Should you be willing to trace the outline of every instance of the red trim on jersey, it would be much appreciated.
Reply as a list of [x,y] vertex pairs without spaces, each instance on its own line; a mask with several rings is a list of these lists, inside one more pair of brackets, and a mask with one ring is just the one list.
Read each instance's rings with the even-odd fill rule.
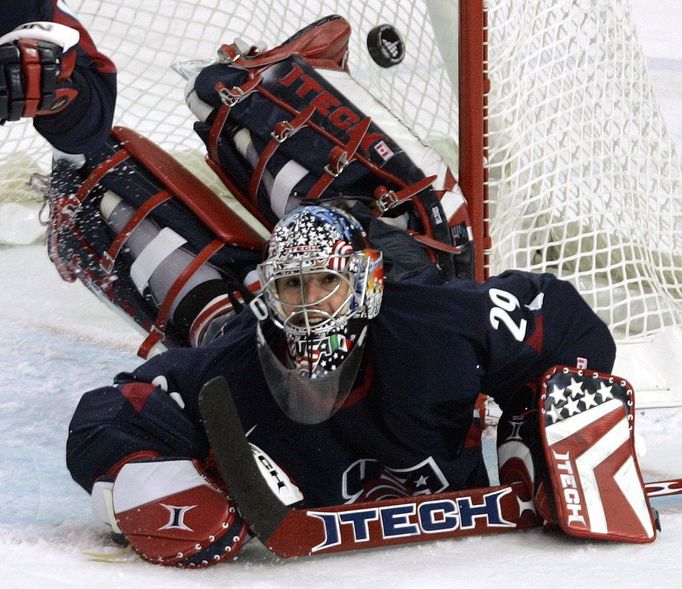
[[542,315],[535,317],[535,328],[532,335],[526,340],[526,343],[539,353],[541,352],[543,344],[544,336],[544,319]]
[[146,403],[156,387],[149,383],[142,383],[134,382],[122,386],[120,390],[122,395],[128,400],[135,410],[139,413],[143,410]]

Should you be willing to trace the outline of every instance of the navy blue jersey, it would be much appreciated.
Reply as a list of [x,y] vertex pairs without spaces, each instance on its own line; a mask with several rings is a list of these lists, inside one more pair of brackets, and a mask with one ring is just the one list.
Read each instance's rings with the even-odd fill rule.
[[549,366],[587,361],[591,368],[608,372],[612,367],[616,349],[606,325],[598,319],[571,285],[548,275],[508,272],[483,284],[459,280],[442,285],[433,271],[412,280],[386,284],[380,315],[371,321],[364,367],[356,387],[340,410],[327,421],[316,425],[296,424],[282,413],[267,388],[257,355],[255,333],[256,320],[248,309],[237,316],[227,334],[206,348],[171,350],[150,360],[131,373],[119,374],[115,385],[84,394],[71,423],[67,448],[67,463],[74,479],[88,491],[98,477],[112,473],[118,464],[137,453],[205,459],[209,451],[200,420],[197,398],[203,384],[218,374],[227,378],[249,439],[278,463],[301,489],[306,505],[318,506],[358,500],[366,484],[386,473],[402,482],[411,493],[429,493],[488,484],[479,441],[471,433],[476,396],[483,391],[504,405],[517,387],[540,376]]
[[34,118],[34,126],[55,148],[68,153],[85,153],[99,148],[109,135],[114,114],[116,95],[116,69],[110,59],[98,51],[92,39],[63,0],[4,0],[2,7],[2,18],[0,22],[0,36],[25,23],[35,21],[51,21],[65,25],[80,31],[80,41],[75,50],[77,54],[76,65],[70,81],[65,85],[78,90],[78,95],[68,108],[57,114],[38,116]]

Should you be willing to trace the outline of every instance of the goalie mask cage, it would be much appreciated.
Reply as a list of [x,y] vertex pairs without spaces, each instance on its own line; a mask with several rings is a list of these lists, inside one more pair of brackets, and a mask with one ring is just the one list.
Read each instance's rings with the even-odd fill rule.
[[[248,0],[68,0],[68,6],[86,26],[100,49],[113,58],[120,72],[116,122],[136,130],[171,152],[222,195],[226,192],[203,163],[204,147],[192,130],[192,117],[184,102],[184,82],[170,67],[176,60],[212,58],[219,44],[240,38],[273,46],[321,16],[336,13],[348,19],[353,29],[349,57],[350,73],[424,142],[434,146],[457,172],[473,216],[479,277],[511,268],[554,273],[572,282],[612,330],[619,344],[616,371],[629,379],[639,394],[639,406],[682,404],[682,367],[677,367],[682,343],[682,180],[680,162],[656,102],[634,26],[629,0],[466,0],[460,8],[455,0],[281,0],[270,2]],[[37,198],[25,185],[32,172],[49,170],[50,149],[26,121],[3,126],[0,150],[0,204]],[[383,69],[371,60],[366,44],[367,32],[383,22],[394,25],[404,39],[406,55],[400,64]]]

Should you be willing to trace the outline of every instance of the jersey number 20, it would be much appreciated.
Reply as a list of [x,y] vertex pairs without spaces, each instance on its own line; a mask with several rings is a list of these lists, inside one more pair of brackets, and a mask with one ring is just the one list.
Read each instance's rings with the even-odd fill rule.
[[506,327],[517,341],[524,341],[526,333],[527,321],[523,318],[517,323],[512,318],[510,314],[520,306],[518,299],[512,294],[501,289],[491,288],[488,292],[490,298],[495,306],[491,309],[489,317],[492,327],[497,330],[501,323]]

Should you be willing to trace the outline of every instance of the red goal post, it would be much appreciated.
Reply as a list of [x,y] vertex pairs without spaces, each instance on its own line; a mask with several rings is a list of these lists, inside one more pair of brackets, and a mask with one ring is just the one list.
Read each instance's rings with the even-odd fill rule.
[[484,280],[488,275],[488,253],[491,247],[488,222],[489,218],[487,187],[487,98],[489,90],[489,80],[486,75],[487,53],[487,36],[486,15],[483,0],[473,0],[459,3],[459,75],[458,79],[459,105],[459,174],[458,181],[469,205],[475,248],[475,276],[477,280]]
[[608,323],[619,345],[615,372],[627,376],[639,394],[639,406],[682,405],[682,247],[682,167],[657,102],[638,39],[630,1],[476,0],[460,3],[459,26],[459,180],[472,209],[478,246],[477,270],[488,276],[512,267],[538,272],[552,272],[572,282],[598,314]]

